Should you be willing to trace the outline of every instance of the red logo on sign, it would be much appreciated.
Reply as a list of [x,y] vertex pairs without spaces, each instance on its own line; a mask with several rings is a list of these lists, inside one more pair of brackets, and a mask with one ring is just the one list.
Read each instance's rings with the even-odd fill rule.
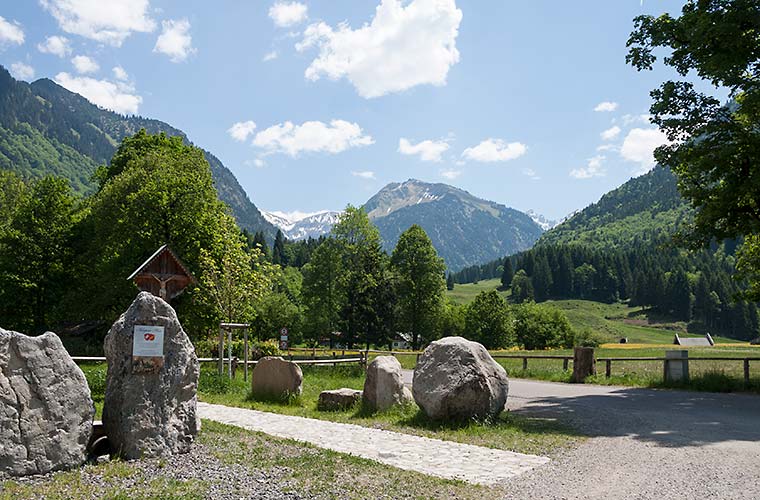
[[155,334],[147,333],[144,334],[144,339],[147,341],[154,341],[155,339]]

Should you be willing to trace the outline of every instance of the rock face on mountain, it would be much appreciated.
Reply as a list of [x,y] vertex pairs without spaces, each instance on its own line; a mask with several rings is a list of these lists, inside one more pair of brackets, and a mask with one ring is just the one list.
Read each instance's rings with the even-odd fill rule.
[[[200,369],[193,345],[185,333],[173,308],[163,300],[146,292],[141,292],[127,310],[114,324],[106,336],[104,345],[108,368],[103,417],[103,423],[113,451],[128,459],[165,456],[188,452],[200,428],[200,420],[197,414],[197,389]],[[163,359],[158,363],[139,362],[133,356],[135,325],[163,327]]]
[[[98,166],[109,162],[119,143],[126,136],[132,135],[143,128],[150,133],[164,132],[171,136],[180,136],[189,143],[185,133],[161,121],[134,116],[124,116],[99,108],[83,97],[67,90],[49,79],[41,79],[30,84],[13,79],[6,69],[0,66],[0,169],[14,170],[23,177],[32,178],[50,174],[67,178],[76,192],[87,193],[94,189],[92,175]],[[230,207],[240,226],[252,232],[264,231],[269,240],[273,239],[277,229],[264,219],[231,172],[210,152],[204,151],[210,165],[219,198]]]
[[0,473],[15,475],[45,474],[51,471],[68,469],[81,465],[86,459],[86,447],[92,433],[92,423],[95,411],[89,387],[83,373],[70,357],[56,334],[49,332],[37,337],[31,337],[15,332],[0,329]]
[[300,240],[310,238],[318,238],[329,233],[337,222],[341,212],[333,211],[325,211],[299,216],[294,216],[280,212],[272,212],[262,211],[262,214],[267,221],[280,229],[285,237],[291,240]]
[[389,184],[369,200],[364,206],[370,218],[379,229],[386,250],[392,251],[400,235],[413,224],[421,226],[431,239],[435,248],[451,270],[458,270],[469,265],[480,264],[531,248],[544,231],[531,217],[522,212],[493,202],[480,199],[463,190],[444,184],[432,184],[411,179],[405,182]]

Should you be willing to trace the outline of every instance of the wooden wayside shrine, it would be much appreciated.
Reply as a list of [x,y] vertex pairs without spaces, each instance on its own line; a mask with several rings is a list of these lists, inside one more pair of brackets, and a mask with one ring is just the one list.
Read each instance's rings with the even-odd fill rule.
[[140,290],[149,292],[169,302],[181,294],[188,285],[197,282],[193,276],[169,247],[165,244],[161,247],[131,274],[127,279],[133,280]]

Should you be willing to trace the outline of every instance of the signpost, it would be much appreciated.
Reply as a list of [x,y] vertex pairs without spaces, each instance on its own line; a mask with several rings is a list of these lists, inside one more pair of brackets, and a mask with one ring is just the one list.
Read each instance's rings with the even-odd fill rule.
[[280,331],[280,350],[287,350],[288,348],[288,330],[286,327],[282,327]]
[[160,370],[164,363],[164,356],[163,352],[164,342],[164,326],[134,325],[133,335],[132,358],[132,369],[133,373],[139,373],[154,372]]

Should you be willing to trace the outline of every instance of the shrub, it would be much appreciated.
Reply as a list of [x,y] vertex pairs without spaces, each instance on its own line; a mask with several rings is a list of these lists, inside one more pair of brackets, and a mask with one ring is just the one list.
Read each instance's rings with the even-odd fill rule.
[[554,307],[547,305],[539,305],[531,302],[512,306],[511,311],[514,318],[516,340],[524,349],[531,350],[561,347],[572,347],[575,339],[575,334],[564,312]]

